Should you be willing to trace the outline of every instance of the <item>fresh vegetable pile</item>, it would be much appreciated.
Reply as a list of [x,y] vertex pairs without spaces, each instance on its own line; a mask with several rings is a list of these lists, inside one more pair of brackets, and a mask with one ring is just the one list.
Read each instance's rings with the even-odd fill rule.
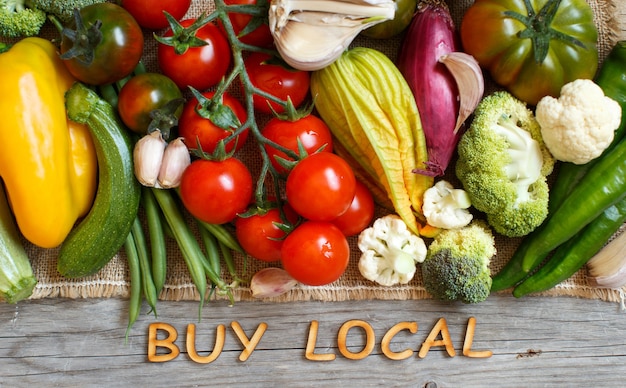
[[[602,249],[626,221],[623,108],[626,101],[626,43],[618,42],[600,66],[592,8],[583,0],[476,0],[456,27],[443,0],[405,1],[350,1],[293,1],[216,0],[203,14],[185,19],[190,2],[164,1],[157,7],[143,0],[75,3],[71,18],[31,2],[0,2],[0,33],[8,43],[0,58],[2,92],[1,110],[11,113],[0,127],[0,173],[7,198],[1,204],[0,292],[11,303],[30,296],[36,281],[21,239],[41,249],[58,249],[57,270],[65,278],[82,278],[98,273],[119,251],[127,261],[130,281],[130,330],[144,299],[156,317],[158,300],[166,284],[172,244],[177,250],[196,288],[201,308],[212,295],[234,300],[233,290],[247,286],[255,297],[274,297],[297,287],[318,287],[338,281],[350,265],[357,266],[365,282],[386,287],[421,281],[432,298],[480,303],[492,292],[513,288],[515,297],[548,289],[568,278],[589,262],[597,286],[622,287],[621,262],[603,257]],[[503,269],[491,274],[497,238],[519,238],[520,245]],[[398,44],[397,58],[358,43],[365,39],[394,39]],[[147,68],[142,60],[146,42],[154,42],[157,69]],[[47,18],[56,39],[37,37],[43,25],[37,15]],[[261,271],[249,271],[251,261],[263,263]],[[17,21],[30,17],[32,23],[18,29]],[[495,81],[499,90],[485,87]]]

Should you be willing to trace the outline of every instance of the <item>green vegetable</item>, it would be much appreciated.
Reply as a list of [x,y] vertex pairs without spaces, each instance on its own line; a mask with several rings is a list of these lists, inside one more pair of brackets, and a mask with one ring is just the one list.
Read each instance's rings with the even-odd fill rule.
[[40,30],[47,20],[47,16],[45,12],[39,9],[26,7],[24,0],[0,0],[0,36],[11,38],[34,36],[38,35]]
[[10,210],[9,206],[3,186],[0,181],[0,298],[10,303],[15,303],[30,296],[37,282],[32,270],[31,264],[22,244],[18,230]]
[[152,277],[157,295],[160,293],[165,283],[167,271],[167,250],[164,231],[162,221],[162,214],[154,196],[151,190],[157,190],[143,186],[142,191],[142,205],[145,211],[150,243],[151,267]]
[[59,18],[62,22],[67,23],[73,20],[73,12],[74,8],[81,8],[87,5],[104,2],[106,0],[71,0],[67,1],[49,0],[0,0],[0,36],[11,38],[34,36],[38,35],[42,27],[45,23],[48,15],[53,15]]
[[130,289],[128,321],[125,337],[125,342],[128,342],[128,337],[132,327],[138,318],[140,311],[142,299],[142,294],[141,273],[137,248],[135,242],[131,233],[130,232],[125,240],[124,247],[127,259],[127,263],[129,268],[129,275],[130,281],[129,285]]
[[66,94],[66,107],[69,119],[89,126],[93,137],[97,155],[99,172],[98,189],[90,212],[70,233],[61,246],[59,254],[57,268],[60,273],[67,277],[79,277],[94,274],[107,264],[123,245],[137,214],[141,195],[141,188],[134,176],[132,158],[132,145],[126,131],[120,123],[113,108],[93,91],[82,84],[76,82]]
[[428,249],[427,257],[421,266],[425,289],[435,298],[450,301],[459,300],[465,303],[478,303],[483,301],[489,296],[491,284],[491,276],[489,266],[491,259],[496,254],[495,240],[487,224],[481,220],[475,220],[466,227],[444,230],[434,238]]
[[493,279],[492,291],[502,290],[514,286],[538,267],[551,251],[571,238],[611,206],[617,203],[626,197],[626,146],[626,140],[622,140],[617,146],[595,163],[562,203],[540,227],[533,233],[525,238],[510,260]]
[[608,208],[599,216],[565,243],[559,246],[547,262],[537,271],[517,285],[513,291],[513,296],[520,297],[525,295],[550,289],[570,277],[584,265],[598,252],[599,252],[608,240],[620,227],[626,220],[626,199],[622,199],[620,202]]
[[540,128],[532,113],[523,102],[517,99],[507,92],[499,91],[484,98],[477,107],[474,118],[471,125],[459,141],[458,148],[459,158],[456,165],[456,174],[470,198],[472,204],[476,209],[485,213],[489,224],[500,234],[510,237],[525,236],[539,226],[548,215],[549,190],[546,177],[552,172],[555,161],[543,143]]
[[151,312],[153,312],[156,318],[157,316],[156,306],[158,297],[152,276],[150,255],[145,238],[140,219],[136,216],[131,228],[131,232],[136,248],[139,261],[139,266],[142,280],[141,281],[143,294],[148,304],[151,308]]
[[61,1],[57,0],[25,0],[25,2],[33,8],[41,9],[49,15],[55,15],[62,23],[69,23],[74,21],[74,9],[78,8],[79,9],[93,4],[106,2],[108,0],[65,0]]

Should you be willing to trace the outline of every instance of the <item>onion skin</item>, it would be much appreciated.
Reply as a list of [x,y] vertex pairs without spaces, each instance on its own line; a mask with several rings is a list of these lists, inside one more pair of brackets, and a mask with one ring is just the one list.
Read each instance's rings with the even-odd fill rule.
[[432,0],[421,3],[409,27],[401,45],[397,61],[397,65],[407,81],[415,97],[426,139],[428,154],[427,168],[423,170],[415,170],[414,172],[431,176],[443,176],[464,130],[454,131],[459,110],[459,94],[456,81],[445,65],[438,61],[441,57],[452,52],[460,51],[460,42],[447,5],[441,0]]

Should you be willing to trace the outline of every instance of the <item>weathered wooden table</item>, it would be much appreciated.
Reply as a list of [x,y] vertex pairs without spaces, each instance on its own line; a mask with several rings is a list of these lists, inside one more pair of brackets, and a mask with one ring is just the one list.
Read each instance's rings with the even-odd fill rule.
[[[623,387],[626,376],[626,313],[615,303],[569,298],[525,298],[520,300],[506,296],[493,296],[480,305],[444,304],[427,300],[409,301],[368,301],[329,303],[315,302],[279,304],[258,302],[240,302],[231,307],[224,303],[210,303],[204,307],[202,321],[197,321],[197,302],[159,302],[159,321],[169,324],[179,336],[172,344],[182,352],[173,360],[157,363],[147,359],[149,325],[158,321],[152,316],[141,315],[125,345],[127,302],[121,299],[46,300],[30,301],[14,305],[0,304],[0,387],[42,386],[164,386],[321,386],[484,387],[488,384],[500,387],[573,386]],[[347,359],[337,346],[341,325],[352,320],[360,320],[373,329],[376,344],[361,360]],[[195,324],[195,349],[200,356],[208,356],[215,347],[215,335],[218,325],[225,325],[225,344],[217,359],[207,364],[196,363],[187,356],[185,344],[188,324]],[[444,346],[433,346],[421,359],[417,353],[440,317],[445,319],[456,356],[451,357]],[[401,322],[416,322],[419,328],[414,335],[405,329],[395,336],[388,348],[396,353],[409,348],[412,352],[407,359],[393,360],[382,353],[381,338],[393,326]],[[240,360],[244,347],[232,327],[232,322],[238,323],[250,339],[262,322],[268,327],[246,361]],[[468,358],[461,353],[470,316],[476,319],[472,350],[492,350],[490,358]],[[352,355],[364,351],[365,332],[361,327],[352,327],[345,336],[347,349]],[[309,360],[305,354],[312,320],[319,323],[313,354],[336,356],[332,361]],[[159,331],[159,339],[169,338],[164,331]]]
[[[49,386],[101,387],[106,386],[255,386],[325,386],[484,387],[490,385],[499,387],[574,386],[622,387],[626,378],[626,311],[621,310],[619,304],[565,297],[555,298],[528,297],[520,300],[507,296],[493,296],[479,305],[448,304],[427,300],[408,301],[306,302],[276,304],[260,302],[240,302],[231,307],[224,302],[212,302],[205,306],[201,321],[197,320],[198,302],[160,302],[158,322],[165,322],[179,336],[170,346],[180,350],[180,354],[170,361],[155,363],[148,360],[148,336],[151,325],[158,321],[152,316],[143,313],[125,344],[127,299],[50,299],[25,301],[15,305],[0,303],[0,387]],[[198,356],[208,357],[215,346],[215,334],[219,325],[225,325],[225,342],[219,355],[212,363],[202,364],[191,360],[186,350],[187,326],[195,324],[195,346]],[[446,319],[455,357],[443,346],[434,346],[420,358],[418,351],[440,318]],[[476,319],[472,350],[491,350],[490,358],[472,358],[462,355],[462,349],[470,316]],[[246,344],[263,322],[268,326],[251,354],[244,352],[245,347],[233,329],[233,322],[244,330]],[[395,335],[388,346],[381,345],[383,337],[390,328],[401,322],[415,322],[419,328],[415,334],[404,330]],[[382,352],[384,348],[397,353],[409,348],[409,358],[394,361]],[[373,329],[373,350],[365,349],[366,336],[363,327]],[[341,326],[354,319],[364,321],[342,335]],[[316,342],[307,340],[314,320],[318,323]],[[619,3],[617,11],[626,26],[626,4]],[[164,341],[173,339],[161,330],[157,339]],[[309,358],[334,356],[333,361],[316,361]],[[361,355],[359,360],[346,358],[346,351],[348,356]],[[307,355],[307,343],[315,348]],[[626,28],[622,26],[622,37],[626,38]],[[337,345],[345,338],[345,348]],[[165,347],[158,347],[159,353],[165,353]]]

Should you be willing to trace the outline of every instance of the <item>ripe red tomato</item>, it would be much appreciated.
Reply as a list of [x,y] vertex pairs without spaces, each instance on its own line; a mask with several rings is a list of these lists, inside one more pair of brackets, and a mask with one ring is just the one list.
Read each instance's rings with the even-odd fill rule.
[[306,221],[291,232],[284,241],[281,251],[283,267],[288,274],[301,283],[312,286],[318,286],[332,283],[341,277],[348,265],[350,254],[350,249],[347,239],[339,229],[332,223],[315,221]]
[[317,221],[331,221],[347,211],[354,197],[356,189],[356,179],[352,169],[345,160],[333,153],[322,152],[310,155],[299,161],[289,174],[286,181],[286,194],[287,200],[296,212],[305,218]]
[[[143,73],[135,76],[128,80],[121,89],[118,96],[118,111],[122,120],[126,126],[134,132],[142,135],[146,134],[148,127],[152,121],[150,114],[154,110],[159,109],[169,102],[176,99],[183,98],[182,92],[171,79],[162,74],[156,73]],[[178,118],[182,111],[182,104],[176,111],[174,115]]]
[[298,216],[288,204],[283,209],[286,220],[281,219],[281,211],[277,208],[272,208],[264,213],[260,213],[247,217],[238,217],[235,222],[235,231],[237,239],[244,250],[251,256],[257,259],[267,262],[277,261],[281,259],[281,249],[286,233],[278,225],[287,223],[294,224],[297,222]]
[[[79,55],[64,60],[65,65],[73,76],[82,82],[92,85],[102,85],[117,81],[131,74],[139,62],[143,54],[144,36],[141,28],[130,13],[120,6],[107,2],[85,6],[79,11],[85,28],[89,28],[97,21],[101,22],[100,30],[102,37],[95,47],[93,53],[93,59],[89,64],[84,61],[84,55]],[[61,58],[67,55],[74,43],[64,33],[60,47]]]
[[368,188],[361,182],[357,180],[355,194],[352,202],[348,210],[332,221],[347,237],[356,235],[368,227],[374,216],[375,208],[375,203],[372,195]]
[[[330,130],[323,120],[316,116],[312,115],[308,115],[295,121],[283,120],[277,117],[272,118],[265,126],[262,130],[263,136],[272,141],[298,154],[298,140],[309,155],[323,148],[323,152],[332,152],[333,148],[332,136]],[[277,156],[284,159],[291,160],[285,153],[265,143],[264,148],[273,166],[279,173],[286,174],[288,170],[278,162],[275,157]]]
[[[245,59],[244,64],[251,82],[253,86],[278,98],[285,102],[289,96],[294,106],[297,107],[304,101],[309,92],[310,80],[310,76],[309,72],[289,68],[277,58],[269,56],[268,54],[255,52]],[[281,105],[254,94],[253,99],[255,109],[260,112],[271,114],[272,112],[267,102],[269,102],[274,110],[279,113],[285,112]]]
[[[231,50],[229,42],[216,25],[212,23],[208,23],[197,30],[195,36],[208,44],[198,47],[189,47],[183,54],[178,54],[173,46],[159,42],[157,49],[157,61],[162,73],[169,77],[183,90],[190,86],[198,90],[203,91],[217,84],[226,74],[231,63]],[[186,19],[180,22],[181,26],[189,28],[197,19]],[[163,37],[171,37],[173,34],[171,28],[164,33]]]
[[253,189],[253,181],[250,171],[242,162],[235,158],[229,158],[222,161],[213,161],[202,159],[193,161],[184,171],[179,188],[182,201],[186,209],[194,216],[201,220],[211,224],[223,224],[231,221],[240,213],[245,211],[252,197]]
[[[243,35],[239,36],[242,31],[249,25],[252,26],[261,21],[263,19],[255,20],[252,15],[242,13],[230,12],[228,14],[233,27],[234,32],[238,35],[241,42],[258,47],[271,48],[273,45],[273,37],[271,34],[267,21],[261,23],[251,31]],[[227,5],[256,5],[258,0],[226,0],[223,2]],[[223,29],[222,23],[220,21],[219,26]]]
[[148,29],[155,30],[162,29],[170,26],[163,12],[167,12],[177,20],[181,20],[187,12],[191,4],[191,0],[160,0],[155,2],[154,0],[121,0],[121,6],[131,13],[141,27]]
[[[184,141],[188,148],[193,149],[197,149],[198,140],[199,140],[203,151],[210,154],[213,153],[219,141],[231,135],[236,128],[225,129],[217,125],[209,119],[201,117],[196,111],[198,104],[198,100],[194,97],[186,102],[179,120],[178,127],[179,135],[184,138]],[[243,106],[235,97],[228,93],[224,93],[222,101],[223,106],[229,107],[239,120],[241,124],[247,120],[247,113]],[[243,146],[247,139],[249,131],[246,129],[239,134],[237,138],[224,145],[227,152],[231,152],[235,146],[237,151]],[[202,93],[204,97],[211,99],[215,93],[211,91]]]

